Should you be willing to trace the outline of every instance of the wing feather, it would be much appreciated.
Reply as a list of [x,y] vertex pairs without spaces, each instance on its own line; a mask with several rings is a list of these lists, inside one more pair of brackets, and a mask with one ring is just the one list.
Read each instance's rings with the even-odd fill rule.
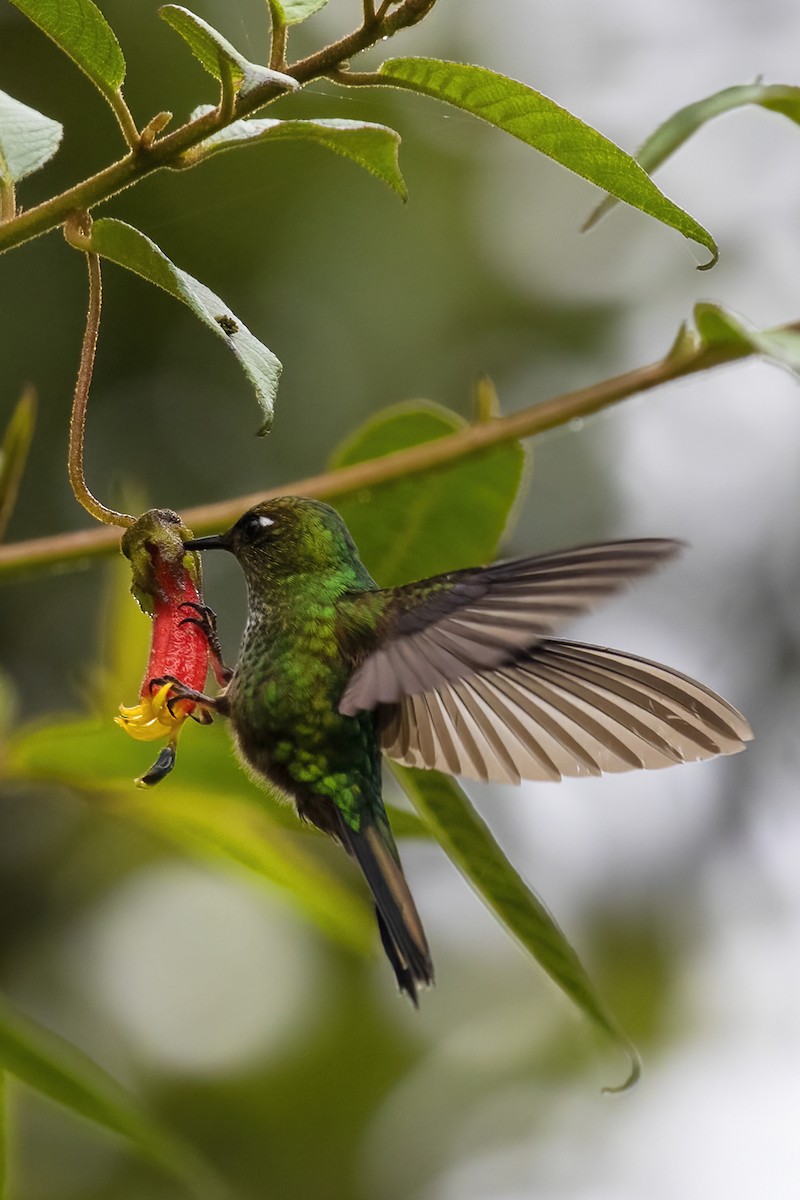
[[634,579],[656,568],[679,550],[679,543],[662,539],[643,539],[586,546],[547,555],[463,571],[384,592],[372,591],[348,597],[343,606],[355,614],[363,608],[377,615],[376,648],[356,665],[340,702],[340,711],[346,715],[399,701],[403,696],[435,690],[440,685],[511,662],[573,618],[581,614]]
[[615,650],[547,639],[520,661],[454,681],[445,681],[428,694],[404,697],[399,703],[380,708],[382,745],[386,755],[409,765],[435,769],[475,779],[508,782],[659,768],[741,751],[752,735],[748,722],[739,712],[703,684],[660,664]]

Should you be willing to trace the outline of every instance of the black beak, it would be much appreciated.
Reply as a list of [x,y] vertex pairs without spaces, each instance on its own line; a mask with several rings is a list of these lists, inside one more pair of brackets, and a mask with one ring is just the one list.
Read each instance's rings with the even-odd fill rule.
[[183,542],[184,550],[199,551],[215,549],[219,549],[226,550],[230,549],[229,540],[226,534],[222,534],[190,539]]

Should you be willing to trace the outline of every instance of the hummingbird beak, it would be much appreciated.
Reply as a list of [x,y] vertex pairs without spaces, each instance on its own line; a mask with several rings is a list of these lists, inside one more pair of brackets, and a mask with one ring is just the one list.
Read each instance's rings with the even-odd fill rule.
[[185,550],[194,551],[201,551],[215,549],[221,549],[226,550],[230,549],[229,539],[226,533],[219,535],[214,535],[186,540],[183,544]]

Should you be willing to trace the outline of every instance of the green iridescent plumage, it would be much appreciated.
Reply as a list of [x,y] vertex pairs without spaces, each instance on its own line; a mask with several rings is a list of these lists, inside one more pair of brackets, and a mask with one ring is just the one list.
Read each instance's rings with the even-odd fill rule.
[[622,652],[552,638],[561,625],[676,554],[679,544],[660,538],[613,542],[456,572],[395,588],[379,589],[361,562],[348,530],[333,508],[313,500],[285,496],[251,508],[225,535],[186,542],[187,549],[227,549],[240,561],[249,589],[248,619],[237,666],[219,698],[191,697],[229,717],[240,754],[251,770],[292,796],[300,816],[339,840],[360,865],[374,898],[382,941],[401,988],[416,1002],[417,986],[432,982],[433,971],[425,934],[405,880],[381,797],[381,752],[405,764],[486,780],[550,779],[663,766],[740,751],[751,734],[743,716],[706,687],[670,669]]

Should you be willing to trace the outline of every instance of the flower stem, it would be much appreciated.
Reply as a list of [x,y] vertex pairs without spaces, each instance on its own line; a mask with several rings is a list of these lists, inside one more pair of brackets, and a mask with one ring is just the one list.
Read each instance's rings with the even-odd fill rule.
[[[86,255],[89,279],[89,297],[86,326],[83,340],[79,370],[74,395],[70,424],[68,459],[68,474],[71,487],[78,502],[99,522],[125,527],[133,525],[135,517],[107,508],[90,491],[85,481],[84,439],[86,417],[98,337],[102,302],[102,283],[99,256],[87,250]],[[85,224],[80,232],[86,235]]]

